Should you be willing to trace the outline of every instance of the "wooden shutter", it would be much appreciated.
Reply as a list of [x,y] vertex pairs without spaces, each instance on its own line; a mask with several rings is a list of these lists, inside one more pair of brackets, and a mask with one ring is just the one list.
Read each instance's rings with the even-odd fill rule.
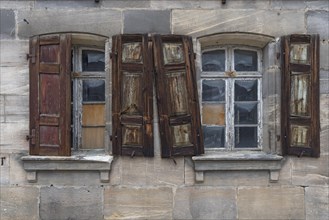
[[290,35],[281,38],[283,55],[282,70],[282,107],[281,114],[282,140],[283,154],[303,156],[320,157],[319,116],[319,35]]
[[161,147],[162,157],[167,157],[189,155],[197,155],[204,152],[203,145],[203,138],[201,128],[199,107],[195,68],[194,63],[194,58],[193,47],[191,38],[186,36],[172,35],[163,36],[157,35],[153,36],[156,73],[156,85],[158,109],[160,122],[160,127]]
[[37,36],[30,39],[30,58],[29,62],[30,76],[30,133],[29,137],[30,141],[30,155],[36,155],[69,156],[71,148],[70,139],[70,119],[71,111],[70,107],[71,103],[70,76],[71,52],[71,35],[60,34],[60,35]]
[[112,115],[113,127],[112,138],[113,154],[120,155],[142,155],[150,157],[154,155],[153,148],[153,128],[152,124],[153,104],[153,84],[152,71],[153,63],[152,59],[151,42],[149,44],[148,35],[135,34],[137,35],[118,35],[113,37],[112,58],[112,81],[113,85],[112,96]]

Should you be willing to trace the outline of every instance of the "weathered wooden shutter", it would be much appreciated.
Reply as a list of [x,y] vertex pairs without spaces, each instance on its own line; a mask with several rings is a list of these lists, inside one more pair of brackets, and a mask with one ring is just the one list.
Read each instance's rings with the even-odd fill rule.
[[291,35],[282,37],[283,64],[282,67],[282,107],[281,114],[282,140],[283,154],[318,157],[320,156],[319,117],[319,35]]
[[187,36],[173,35],[162,36],[158,35],[153,36],[156,73],[156,85],[158,109],[160,122],[160,127],[161,147],[162,157],[167,157],[189,155],[197,155],[204,152],[203,145],[203,138],[201,128],[199,107],[194,60],[193,46],[191,38]]
[[38,36],[30,38],[30,58],[29,62],[30,74],[30,133],[29,137],[30,141],[30,155],[47,155],[58,156],[56,155],[66,156],[70,155],[71,146],[70,139],[70,119],[71,111],[70,107],[71,103],[70,76],[71,54],[71,35],[60,34],[56,35]]
[[112,117],[113,125],[112,140],[113,154],[120,155],[137,155],[150,157],[154,155],[153,148],[153,121],[152,117],[153,113],[153,66],[151,44],[148,39],[148,35],[135,34],[137,35],[118,35],[113,37],[112,56]]

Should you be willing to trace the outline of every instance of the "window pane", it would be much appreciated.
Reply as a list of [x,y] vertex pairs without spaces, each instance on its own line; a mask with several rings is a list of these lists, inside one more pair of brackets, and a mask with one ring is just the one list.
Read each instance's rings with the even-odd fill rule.
[[256,51],[240,50],[234,50],[234,64],[235,62],[234,69],[237,71],[256,71],[258,70],[257,65],[257,53]]
[[104,52],[99,51],[87,50],[83,50],[82,53],[82,71],[105,71],[105,59]]
[[236,80],[235,83],[235,101],[257,101],[257,80]]
[[127,43],[123,44],[122,53],[122,62],[127,63],[141,63],[142,61],[142,44],[139,42],[135,43]]
[[177,64],[182,63],[184,62],[183,45],[180,43],[165,43],[164,42],[163,47],[164,64]]
[[225,125],[225,104],[203,104],[202,109],[202,122],[203,124],[212,125]]
[[309,56],[310,58],[309,49],[310,45],[308,44],[291,44],[290,49],[290,61],[291,63],[304,64],[310,64],[310,61]]
[[257,103],[236,103],[234,107],[235,114],[234,115],[235,124],[257,124]]
[[83,80],[83,101],[87,101],[85,102],[92,101],[105,101],[105,81],[103,80]]
[[206,126],[203,126],[204,142],[205,149],[206,148],[224,148],[225,146],[225,127],[220,127],[214,126],[210,127]]
[[174,147],[179,146],[181,146],[192,145],[191,130],[191,125],[189,124],[183,124],[185,125],[171,126],[172,130],[173,140],[173,143]]
[[235,127],[235,148],[256,148],[257,146],[257,127]]
[[219,71],[224,72],[225,70],[225,50],[218,50],[214,51],[204,52],[202,55],[202,70],[205,71]]
[[223,80],[203,80],[202,83],[202,101],[225,101],[225,81]]
[[305,75],[292,75],[291,78],[291,97],[290,110],[290,114],[294,115],[303,116],[308,116],[310,115],[309,108],[309,102],[310,102],[309,98],[310,88],[310,77],[311,76],[303,74]]
[[291,146],[295,147],[299,146],[300,147],[310,147],[309,138],[310,132],[310,128],[311,127],[307,126],[291,125]]

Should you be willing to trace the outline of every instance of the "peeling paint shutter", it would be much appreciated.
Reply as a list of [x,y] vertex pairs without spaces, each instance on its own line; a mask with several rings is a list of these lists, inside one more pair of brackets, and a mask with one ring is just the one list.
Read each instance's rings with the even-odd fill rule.
[[203,141],[200,120],[199,106],[194,61],[193,45],[190,37],[175,35],[162,36],[158,35],[153,36],[156,73],[156,84],[157,98],[160,126],[161,148],[162,157],[167,157],[189,155],[197,155],[203,153]]
[[113,127],[112,138],[113,154],[120,155],[131,155],[146,156],[150,157],[154,155],[153,148],[153,127],[152,123],[153,105],[153,84],[152,71],[153,63],[152,58],[151,41],[149,44],[148,35],[143,35],[118,35],[113,37],[112,56],[112,79],[113,87],[112,96],[112,115]]
[[282,106],[281,115],[282,139],[283,153],[290,155],[320,157],[319,116],[319,35],[290,35],[281,38],[283,55],[282,70]]
[[30,73],[30,133],[29,137],[30,143],[30,154],[33,155],[69,156],[71,148],[70,137],[70,118],[71,112],[70,107],[71,103],[70,76],[71,54],[71,35],[60,34],[60,35],[37,36],[30,39],[30,59],[29,63]]

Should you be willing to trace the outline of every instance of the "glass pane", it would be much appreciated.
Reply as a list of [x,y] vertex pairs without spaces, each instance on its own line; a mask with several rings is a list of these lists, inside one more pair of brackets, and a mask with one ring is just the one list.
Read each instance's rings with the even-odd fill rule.
[[122,144],[125,145],[133,145],[142,146],[142,131],[141,126],[137,125],[123,125],[122,132]]
[[225,101],[225,81],[223,80],[203,80],[202,83],[202,101]]
[[170,73],[166,74],[166,78],[168,89],[168,93],[170,100],[170,102],[168,103],[170,111],[170,115],[178,115],[187,114],[188,112],[188,101],[187,94],[186,81],[185,72],[177,72],[173,73]]
[[204,144],[205,148],[224,148],[225,146],[225,127],[213,127],[203,126]]
[[105,71],[105,59],[104,52],[100,51],[87,50],[83,50],[82,53],[82,71]]
[[92,101],[105,101],[105,81],[103,80],[83,80],[83,101],[87,101],[85,102]]
[[202,70],[205,71],[219,71],[224,72],[225,70],[225,50],[218,50],[214,51],[204,52],[202,55]]
[[189,124],[183,124],[185,125],[171,126],[173,138],[173,143],[174,147],[190,145],[192,145],[191,132],[191,125]]
[[236,103],[234,106],[234,116],[235,124],[257,124],[257,103]]
[[291,146],[309,147],[310,147],[309,140],[309,136],[310,128],[311,127],[307,126],[291,125]]
[[290,49],[290,61],[291,63],[304,64],[310,64],[310,48],[309,44],[291,44]]
[[105,109],[105,105],[103,104],[83,104],[82,109],[82,125],[84,126],[93,125],[97,126],[101,125],[105,125],[105,119],[104,115]]
[[203,124],[212,125],[225,125],[225,104],[203,104],[202,109],[202,122]]
[[258,62],[256,61],[258,60],[256,51],[242,50],[234,50],[234,64],[235,62],[234,69],[237,71],[256,71],[258,70],[257,65]]
[[122,62],[127,63],[141,63],[142,61],[142,43],[138,42],[134,43],[125,43],[123,44],[122,55]]
[[290,110],[290,114],[294,115],[305,116],[310,116],[309,105],[310,99],[309,101],[310,85],[310,76],[308,75],[292,75],[291,78],[291,97]]
[[184,62],[183,45],[180,43],[165,43],[164,42],[163,47],[164,64],[177,64],[182,63]]
[[95,149],[104,148],[104,127],[86,127],[82,128],[82,144],[81,148],[84,149]]
[[257,146],[257,127],[235,127],[235,148],[256,148]]
[[236,80],[235,83],[235,101],[257,101],[257,80]]
[[123,88],[122,103],[122,111],[123,113],[132,114],[141,114],[142,110],[141,111],[142,106],[141,101],[142,103],[142,96],[141,92],[142,84],[141,75],[139,74],[133,74],[125,72],[124,74],[123,72],[123,79],[122,84],[123,82],[122,90]]

